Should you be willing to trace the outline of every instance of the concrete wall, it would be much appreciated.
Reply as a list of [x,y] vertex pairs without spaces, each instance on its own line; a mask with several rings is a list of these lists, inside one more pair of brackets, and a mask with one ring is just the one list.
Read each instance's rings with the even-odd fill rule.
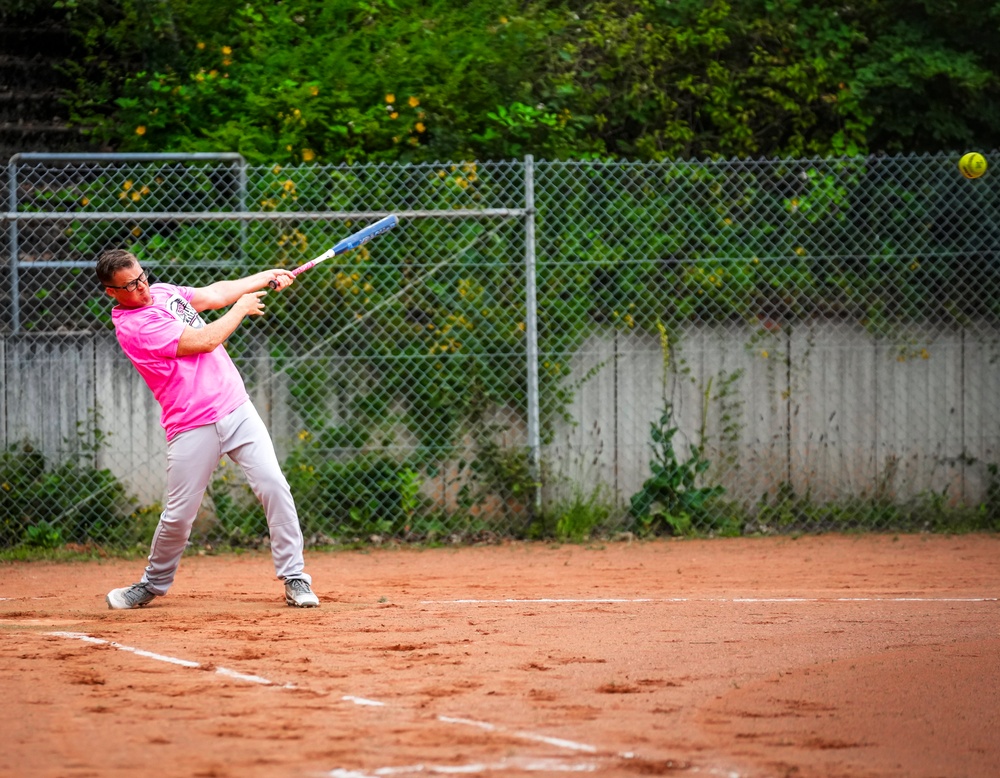
[[[675,406],[681,457],[704,429],[710,481],[726,485],[728,497],[752,504],[784,483],[817,501],[883,494],[899,501],[927,492],[945,493],[950,503],[974,504],[985,497],[987,465],[1000,461],[1000,345],[959,332],[890,343],[876,340],[855,325],[826,322],[788,332],[732,327],[699,327],[680,334],[672,345],[665,385],[660,341],[651,335],[618,332],[593,337],[571,358],[572,380],[580,381],[570,410],[576,424],[557,421],[542,453],[553,474],[549,497],[588,493],[598,484],[623,505],[649,475],[650,423],[658,420],[666,396]],[[0,340],[0,441],[5,447],[27,438],[54,462],[86,445],[97,408],[98,427],[109,434],[92,464],[112,470],[145,505],[162,499],[165,444],[157,404],[109,332],[11,336]],[[283,400],[284,377],[271,375],[266,357],[244,368],[252,398],[272,432],[281,457],[297,438],[298,423]]]
[[974,504],[985,498],[987,464],[1000,462],[1000,345],[959,332],[889,342],[874,339],[857,325],[825,322],[790,331],[758,331],[743,327],[697,327],[683,333],[672,343],[666,383],[663,379],[663,354],[659,339],[648,334],[612,333],[590,339],[572,359],[573,377],[595,374],[578,388],[570,411],[577,424],[558,423],[545,455],[560,477],[554,495],[602,484],[621,502],[639,490],[648,476],[651,451],[650,424],[658,420],[666,399],[674,405],[677,443],[697,444],[704,426],[707,457],[712,463],[707,480],[727,486],[727,496],[749,505],[787,483],[798,493],[820,501],[883,496],[900,501],[928,492],[944,493],[951,504]]

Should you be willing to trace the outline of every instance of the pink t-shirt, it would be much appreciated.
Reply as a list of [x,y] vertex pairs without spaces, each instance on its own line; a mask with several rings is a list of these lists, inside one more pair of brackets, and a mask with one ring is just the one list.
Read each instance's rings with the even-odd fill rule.
[[249,399],[242,378],[223,345],[210,352],[177,357],[177,349],[180,337],[186,326],[201,328],[206,324],[190,303],[194,293],[194,288],[157,283],[150,287],[153,302],[149,305],[131,309],[118,306],[112,309],[112,318],[118,339],[124,351],[145,381],[162,408],[161,423],[169,440],[179,433],[196,427],[215,423]]

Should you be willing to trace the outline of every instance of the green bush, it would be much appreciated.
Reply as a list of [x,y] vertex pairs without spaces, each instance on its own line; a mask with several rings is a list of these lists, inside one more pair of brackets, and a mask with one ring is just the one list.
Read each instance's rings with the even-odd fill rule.
[[408,521],[412,521],[413,495],[408,489],[409,467],[384,456],[363,454],[339,461],[334,454],[314,444],[305,444],[296,448],[285,462],[284,468],[299,509],[300,519],[305,535],[322,535],[338,541],[367,541],[373,536],[402,536],[406,534]]
[[641,534],[666,534],[687,535],[710,529],[716,514],[712,509],[712,502],[726,491],[722,486],[699,486],[700,479],[710,466],[710,462],[704,458],[701,444],[693,446],[687,458],[682,461],[677,456],[673,439],[679,430],[674,424],[672,405],[668,404],[657,423],[651,423],[650,429],[652,440],[653,458],[650,462],[651,476],[631,499],[631,513],[638,523]]
[[89,542],[116,547],[131,546],[142,539],[143,527],[136,514],[131,512],[132,499],[128,496],[123,484],[107,469],[99,469],[72,459],[50,467],[43,456],[29,441],[10,445],[0,456],[0,546],[9,547],[20,543],[49,548],[69,542]]

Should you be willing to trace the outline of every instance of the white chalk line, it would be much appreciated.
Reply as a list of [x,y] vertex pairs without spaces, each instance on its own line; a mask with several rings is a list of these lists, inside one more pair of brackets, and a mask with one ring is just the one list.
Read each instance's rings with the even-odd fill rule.
[[421,763],[413,765],[377,768],[370,771],[359,771],[340,768],[332,770],[326,774],[332,778],[384,778],[388,776],[419,774],[430,774],[451,775],[474,774],[503,770],[509,771],[518,770],[528,772],[594,772],[599,764],[593,761],[570,761],[553,758],[544,758],[530,759],[513,757],[490,763],[473,763],[458,765],[438,765]]
[[[202,668],[202,663],[161,654],[80,633],[63,631],[45,633],[52,636],[78,640],[95,645],[107,645],[113,648],[158,661],[189,668]],[[224,667],[215,667],[216,674],[245,682],[288,689],[296,689],[295,685],[289,683],[279,684],[261,676],[243,673]]]
[[345,695],[340,698],[343,701],[351,702],[358,705],[364,706],[381,707],[385,707],[386,703],[350,695]]
[[544,743],[568,750],[596,753],[598,748],[590,745],[563,739],[549,737],[527,732],[512,732],[494,724],[469,719],[443,716],[437,716],[437,720],[447,723],[464,725],[479,728],[491,732],[509,733],[518,738]]
[[[331,778],[385,778],[399,775],[422,774],[457,775],[477,774],[497,771],[550,772],[593,772],[607,763],[600,760],[589,760],[577,761],[555,758],[538,758],[508,757],[496,762],[488,763],[473,763],[454,765],[440,765],[421,763],[410,765],[378,768],[368,771],[337,768],[325,774]],[[733,771],[692,767],[684,767],[685,772],[709,774],[723,778],[741,778],[740,774]],[[624,758],[630,758],[630,755],[620,755]]]
[[[540,743],[575,752],[596,753],[598,749],[592,745],[525,731],[513,731],[491,723],[469,719],[440,715],[435,718],[442,723],[475,727],[486,731],[502,733],[518,739]],[[379,776],[416,772],[447,773],[479,773],[503,768],[493,764],[476,764],[456,767],[443,765],[420,765],[398,768],[380,768],[372,773],[338,769],[331,771],[329,775],[341,778],[361,778],[366,775]],[[188,668],[199,668],[204,666],[199,662],[157,653],[78,632],[62,631],[44,633],[50,636],[75,640],[94,645],[104,645],[150,659]],[[597,763],[537,759],[527,760],[520,764],[503,762],[503,766],[528,771],[593,771]],[[236,680],[284,689],[294,689],[301,688],[291,683],[280,684],[258,675],[242,673],[225,667],[215,667],[216,674]],[[345,694],[340,700],[358,705],[373,707],[387,707],[386,702]],[[622,754],[622,758],[631,758],[633,754]]]
[[478,599],[426,600],[419,601],[423,605],[460,605],[465,604],[482,605],[529,604],[622,604],[645,603],[789,603],[844,603],[867,602],[904,603],[975,603],[1000,601],[999,597],[746,597],[724,598],[702,598],[674,597],[670,598],[524,598]]

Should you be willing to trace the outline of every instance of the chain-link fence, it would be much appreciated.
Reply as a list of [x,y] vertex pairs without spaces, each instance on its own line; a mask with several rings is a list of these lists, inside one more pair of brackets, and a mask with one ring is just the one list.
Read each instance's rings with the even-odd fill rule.
[[[227,343],[276,442],[310,543],[462,539],[505,536],[578,538],[622,532],[653,533],[1000,528],[1000,417],[991,407],[1000,387],[998,220],[995,176],[966,181],[950,156],[661,164],[522,162],[249,168],[237,155],[105,156],[19,155],[9,163],[0,312],[3,383],[0,546],[86,542],[129,546],[147,542],[162,501],[165,446],[156,403],[118,348],[110,328],[110,305],[93,276],[93,260],[105,247],[129,247],[155,280],[196,286],[274,266],[300,265],[362,225],[396,212],[402,225],[360,249],[309,271],[288,291],[269,296],[267,316],[246,321]],[[222,463],[211,486],[196,537],[207,542],[258,543],[267,537],[262,513],[231,464]]]

